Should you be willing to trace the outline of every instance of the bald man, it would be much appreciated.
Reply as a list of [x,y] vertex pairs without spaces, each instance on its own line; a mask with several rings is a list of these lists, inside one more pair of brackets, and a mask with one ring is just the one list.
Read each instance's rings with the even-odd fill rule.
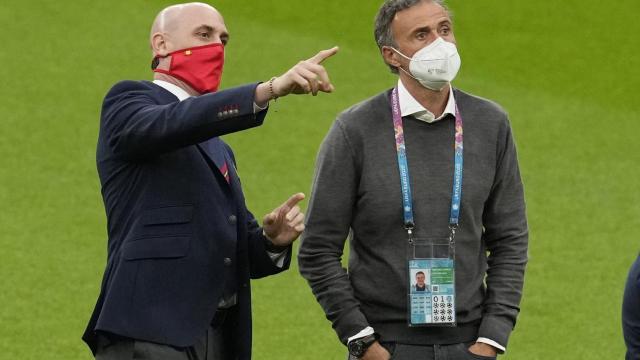
[[218,136],[262,125],[270,100],[292,94],[314,94],[333,91],[333,87],[321,62],[337,52],[337,48],[321,51],[311,59],[300,62],[285,73],[268,81],[218,91],[229,35],[221,14],[212,7],[201,2],[170,6],[161,11],[153,23],[150,40],[154,81],[121,81],[108,92],[103,103],[97,149],[97,164],[108,223],[108,259],[98,301],[83,337],[97,359],[251,359],[251,341],[250,280],[275,274],[288,269],[291,257],[291,244],[304,229],[304,215],[297,204],[305,197],[302,193],[295,194],[265,217],[261,228],[246,207],[237,173],[233,152]]

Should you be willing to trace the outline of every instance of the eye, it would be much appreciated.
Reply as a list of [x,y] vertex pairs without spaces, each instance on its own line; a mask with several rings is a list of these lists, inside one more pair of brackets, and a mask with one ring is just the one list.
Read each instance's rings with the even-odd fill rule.
[[204,32],[200,32],[199,34],[198,32],[198,36],[204,39],[209,39],[210,36],[209,33]]
[[445,26],[441,28],[440,33],[445,36],[450,34],[450,28]]
[[427,33],[425,32],[418,32],[416,35],[416,39],[421,40],[425,40],[427,37]]

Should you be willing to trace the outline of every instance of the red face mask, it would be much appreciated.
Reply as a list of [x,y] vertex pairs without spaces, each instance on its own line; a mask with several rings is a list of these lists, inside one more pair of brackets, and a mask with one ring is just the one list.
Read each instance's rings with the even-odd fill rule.
[[200,94],[216,92],[220,84],[224,61],[224,46],[218,43],[186,49],[178,50],[167,55],[171,57],[171,62],[168,70],[156,69],[152,71],[167,74],[185,82]]

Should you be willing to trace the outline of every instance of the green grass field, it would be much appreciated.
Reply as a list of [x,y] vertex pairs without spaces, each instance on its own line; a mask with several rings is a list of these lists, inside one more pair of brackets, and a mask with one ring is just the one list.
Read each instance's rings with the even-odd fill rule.
[[[530,257],[521,315],[504,360],[557,359],[622,359],[624,352],[620,322],[620,301],[627,270],[640,249],[640,192],[637,186],[640,173],[639,108],[640,64],[638,45],[640,3],[636,0],[607,3],[595,0],[533,1],[486,0],[476,1],[451,0],[463,65],[455,86],[498,102],[509,111],[516,136],[525,184],[531,232]],[[170,2],[145,0],[107,2],[4,0],[0,8],[0,336],[0,359],[90,359],[90,352],[79,339],[96,299],[106,258],[105,222],[94,158],[101,99],[112,84],[121,79],[150,79],[147,31],[155,14]],[[224,15],[231,35],[222,87],[271,78],[322,48],[340,45],[340,53],[326,63],[337,91],[331,95],[284,98],[273,104],[264,127],[226,137],[237,156],[249,206],[260,217],[295,191],[309,191],[316,151],[336,114],[350,105],[393,86],[395,79],[382,63],[372,38],[372,20],[382,0],[341,1],[221,0],[213,3]],[[284,275],[254,282],[254,358],[258,360],[281,359],[345,359],[345,352],[295,265]]]

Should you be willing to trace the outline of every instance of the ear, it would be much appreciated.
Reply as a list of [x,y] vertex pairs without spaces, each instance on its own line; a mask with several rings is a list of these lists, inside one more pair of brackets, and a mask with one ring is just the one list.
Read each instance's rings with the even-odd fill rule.
[[158,55],[164,57],[168,55],[169,51],[167,45],[167,41],[166,37],[164,33],[157,32],[152,35],[151,41],[151,45],[154,55]]
[[383,46],[381,50],[382,55],[386,63],[397,68],[401,66],[401,64],[399,60],[398,59],[399,56],[396,51],[394,51],[391,47],[387,46]]

